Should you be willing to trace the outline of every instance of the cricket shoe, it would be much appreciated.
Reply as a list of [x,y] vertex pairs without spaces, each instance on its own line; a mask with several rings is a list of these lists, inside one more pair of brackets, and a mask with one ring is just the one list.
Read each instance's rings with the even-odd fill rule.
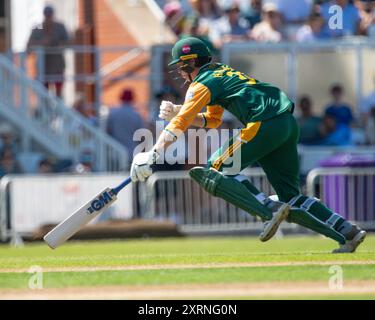
[[363,242],[366,236],[366,231],[362,229],[355,225],[353,225],[352,229],[345,235],[346,239],[349,239],[344,243],[346,244],[340,244],[339,248],[333,250],[332,253],[351,253],[355,252],[356,248]]
[[278,228],[283,221],[288,217],[290,206],[288,203],[278,202],[278,201],[273,203],[275,203],[273,214],[273,218],[271,220],[267,221],[264,222],[263,230],[259,237],[261,242],[265,242],[272,238],[275,234],[277,232]]

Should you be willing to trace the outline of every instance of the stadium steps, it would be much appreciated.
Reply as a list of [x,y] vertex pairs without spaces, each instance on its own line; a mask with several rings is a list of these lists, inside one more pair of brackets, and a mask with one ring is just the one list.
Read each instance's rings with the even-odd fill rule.
[[95,160],[97,170],[104,171],[120,171],[128,166],[128,155],[123,146],[98,128],[92,126],[89,121],[73,109],[67,107],[62,100],[53,95],[39,82],[28,77],[21,69],[17,67],[4,55],[0,54],[0,117],[4,119],[18,129],[25,151],[31,147],[31,141],[35,145],[41,146],[43,150],[58,158],[68,158],[74,161],[79,161],[81,154],[89,150]]

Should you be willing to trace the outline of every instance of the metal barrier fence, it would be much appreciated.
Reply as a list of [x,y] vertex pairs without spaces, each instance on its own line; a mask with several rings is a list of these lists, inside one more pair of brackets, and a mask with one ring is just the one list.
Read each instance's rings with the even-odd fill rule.
[[[150,48],[138,46],[111,46],[101,47],[85,45],[86,46],[74,45],[73,46],[57,47],[34,47],[25,52],[10,52],[9,56],[13,63],[22,69],[30,77],[34,76],[27,59],[35,60],[35,77],[40,83],[51,82],[59,82],[64,83],[64,90],[63,94],[65,103],[71,105],[78,101],[88,107],[91,103],[99,116],[101,111],[101,106],[107,104],[104,100],[104,91],[121,80],[139,80],[143,81],[149,79],[149,75],[137,72],[131,68],[137,69],[140,65],[148,65]],[[60,55],[64,59],[66,67],[64,74],[51,74],[47,67],[46,63],[51,55]],[[93,102],[87,100],[89,95],[93,95]],[[49,68],[53,67],[49,61]]]
[[[16,239],[23,236],[30,236],[36,230],[44,225],[59,223],[82,206],[94,196],[107,187],[114,186],[121,182],[126,173],[121,173],[117,174],[59,175],[35,175],[31,176],[23,175],[11,175],[3,177],[0,181],[0,239],[3,241],[10,238],[14,241]],[[134,191],[134,185],[127,187],[115,203],[108,210],[98,217],[94,219],[92,223],[108,219],[128,219],[133,217],[135,205],[133,193]]]
[[[147,208],[145,208],[145,215],[147,218],[160,219],[167,219],[173,221],[181,227],[182,231],[191,233],[198,232],[211,232],[245,230],[262,230],[263,223],[244,211],[217,197],[212,196],[201,188],[199,185],[190,178],[187,171],[175,171],[173,172],[157,172],[147,179],[145,186],[144,198],[142,202],[147,204]],[[262,169],[258,168],[251,168],[243,172],[258,189],[268,195],[275,194]],[[298,226],[290,224],[283,224],[282,229],[296,229]]]
[[[184,233],[212,232],[261,231],[262,223],[251,215],[221,199],[210,195],[190,178],[187,171],[160,171],[155,173],[143,184],[134,184],[123,192],[114,206],[97,219],[102,220],[110,218],[127,219],[137,215],[146,219],[169,220],[177,224]],[[0,239],[4,240],[29,235],[43,225],[59,223],[102,189],[120,182],[125,173],[105,175],[64,175],[6,176],[0,180]],[[319,168],[311,171],[307,178],[307,195],[318,197],[333,210],[348,219],[359,223],[366,228],[375,228],[375,168]],[[257,188],[267,195],[273,195],[274,191],[261,168],[253,168],[242,171]],[[306,232],[308,231],[294,224],[283,223],[280,231]],[[137,210],[138,205],[142,212],[141,216]]]
[[307,192],[309,196],[314,196],[320,199],[329,207],[334,211],[343,216],[348,220],[358,222],[364,227],[371,228],[375,228],[375,167],[361,168],[348,168],[350,167],[334,168],[318,168],[310,171],[307,177]]
[[[210,195],[199,187],[189,176],[187,171],[172,171],[168,172],[157,172],[149,178],[145,184],[134,184],[122,192],[114,206],[94,221],[111,218],[122,219],[127,219],[138,215],[145,219],[168,220],[176,223],[183,232],[191,233],[198,232],[211,232],[261,230],[262,223],[246,212],[232,205],[221,199]],[[107,175],[34,175],[30,176],[14,175],[6,176],[0,180],[0,239],[4,241],[10,238],[15,243],[21,236],[29,236],[36,230],[44,225],[59,223],[104,188],[115,184],[120,181],[124,173]],[[270,195],[274,193],[263,172],[260,168],[252,168],[244,172],[256,186],[266,194]],[[297,225],[283,224],[282,229],[297,229]],[[138,211],[138,206],[142,212],[140,216]]]

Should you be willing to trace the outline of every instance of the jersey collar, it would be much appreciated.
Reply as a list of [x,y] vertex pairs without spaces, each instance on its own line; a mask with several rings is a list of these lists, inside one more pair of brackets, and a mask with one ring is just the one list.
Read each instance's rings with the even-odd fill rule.
[[199,71],[197,75],[198,76],[202,71],[204,69],[211,64],[213,63],[211,62],[209,62],[200,67]]

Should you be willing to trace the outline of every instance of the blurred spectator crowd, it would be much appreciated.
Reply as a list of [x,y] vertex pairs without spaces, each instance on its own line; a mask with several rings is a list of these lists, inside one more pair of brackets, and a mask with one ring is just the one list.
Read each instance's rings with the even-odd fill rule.
[[[345,102],[345,88],[340,84],[335,84],[329,90],[331,101],[323,108],[316,108],[312,99],[307,95],[301,95],[296,104],[296,110],[295,114],[300,128],[300,137],[299,141],[300,145],[317,146],[346,146],[375,145],[375,90],[363,99],[358,109]],[[6,122],[0,120],[0,178],[7,174],[30,173],[38,173],[42,174],[63,172],[68,173],[88,173],[97,171],[95,167],[95,159],[91,148],[83,149],[79,159],[75,162],[70,159],[60,159],[48,158],[42,153],[36,153],[20,152],[21,139],[16,130]],[[106,127],[107,133],[124,146],[131,156],[136,145],[133,141],[133,135],[136,130],[143,128],[155,129],[155,122],[145,122],[137,111],[134,91],[126,86],[119,97],[119,105],[111,110],[107,118]],[[159,101],[168,100],[176,103],[180,102],[180,94],[169,87],[163,87],[161,91],[157,93],[155,98]],[[238,124],[230,119],[224,119],[222,127],[229,129],[238,128]],[[177,164],[174,166],[168,165],[167,168],[158,168],[158,170],[171,169],[177,170],[186,168]],[[316,110],[324,110],[317,113]]]
[[298,113],[297,118],[300,128],[300,143],[304,145],[337,146],[375,145],[375,91],[363,99],[359,108],[359,112],[354,115],[352,106],[345,102],[344,97],[344,87],[339,84],[335,84],[330,88],[331,102],[323,109],[323,114],[317,115],[314,111],[313,100],[307,95],[301,96],[298,102]]
[[[226,42],[252,41],[257,42],[274,42],[288,41],[303,42],[334,39],[355,36],[375,37],[375,0],[369,0],[185,0],[158,0],[165,14],[166,21],[178,37],[193,36],[202,38],[215,55]],[[329,90],[331,101],[327,106],[315,106],[312,98],[302,94],[296,103],[296,115],[300,128],[300,145],[335,146],[375,145],[375,90],[363,99],[359,106],[352,106],[345,101],[345,88],[340,84],[335,84]],[[46,157],[44,153],[20,151],[22,142],[16,129],[0,119],[0,178],[7,174],[64,172],[79,173],[95,172],[95,157],[90,146],[83,150],[77,162],[67,159],[54,159]],[[126,148],[131,158],[136,145],[133,141],[133,135],[136,130],[142,128],[154,129],[153,121],[157,119],[158,110],[151,110],[150,122],[145,122],[138,112],[136,97],[133,88],[124,88],[119,97],[119,104],[109,112],[105,125],[107,133]],[[47,6],[44,10],[45,20],[41,29],[33,29],[28,42],[28,49],[36,45],[55,46],[67,45],[69,40],[64,26],[53,19],[53,7]],[[92,125],[98,127],[100,120],[91,106],[86,103],[82,96],[78,96],[73,108],[80,114],[89,120]],[[47,74],[63,74],[65,65],[62,55],[54,53],[47,56],[45,70]],[[160,103],[163,99],[181,104],[181,94],[169,87],[165,87],[153,97]],[[341,7],[343,18],[341,28],[333,28],[330,24],[332,16],[336,11],[331,9]],[[49,89],[54,86],[55,95],[61,97],[63,82],[43,83]],[[223,126],[227,128],[237,128],[235,124],[226,119]],[[183,169],[177,165],[174,169]],[[54,66],[51,71],[48,66]]]
[[[201,37],[212,48],[219,49],[225,42],[244,41],[270,42],[291,41],[305,42],[310,41],[339,38],[358,35],[373,37],[375,33],[375,0],[331,0],[327,1],[321,0],[167,0],[162,6],[166,17],[166,21],[178,37],[191,36]],[[342,25],[335,15],[338,11],[342,11]]]
[[[264,42],[275,43],[284,41],[301,42],[322,41],[357,36],[375,37],[375,0],[167,0],[161,4],[165,14],[167,22],[178,37],[195,36],[203,40],[214,52],[218,52],[223,44],[230,42]],[[330,88],[331,102],[328,106],[313,106],[313,100],[307,95],[302,95],[296,103],[298,107],[296,116],[301,129],[300,143],[306,145],[335,146],[347,146],[375,144],[375,92],[364,98],[360,105],[355,107],[345,102],[345,88],[338,83]],[[314,110],[324,110],[320,115]]]
[[[374,80],[374,90],[369,94],[363,98],[358,108],[345,101],[345,89],[342,84],[337,83],[328,88],[328,93],[331,97],[330,101],[327,105],[323,106],[314,105],[313,99],[307,94],[302,94],[295,103],[296,107],[294,114],[300,127],[300,137],[299,142],[301,145],[318,146],[360,146],[375,145],[375,77]],[[163,100],[167,100],[176,103],[180,103],[180,95],[170,87],[166,86],[156,95],[159,103]],[[224,119],[222,127],[232,129],[237,128],[241,125],[231,117]],[[158,120],[155,116],[153,120]]]

